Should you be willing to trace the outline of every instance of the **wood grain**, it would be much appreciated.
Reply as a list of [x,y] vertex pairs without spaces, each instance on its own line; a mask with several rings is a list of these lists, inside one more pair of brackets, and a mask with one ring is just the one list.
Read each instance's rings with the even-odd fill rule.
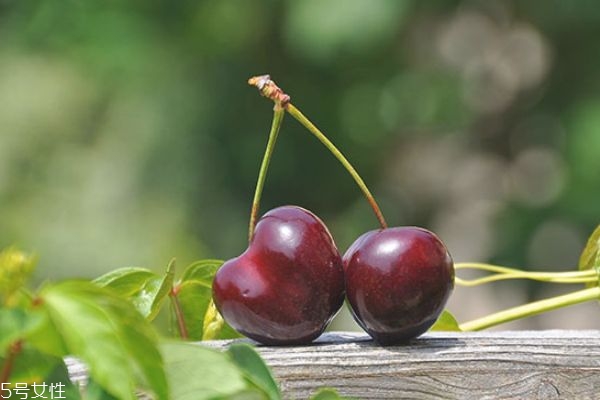
[[[312,345],[287,347],[256,346],[258,351],[269,365],[280,384],[285,397],[291,399],[307,399],[318,387],[335,387],[342,395],[362,399],[600,399],[600,331],[577,331],[555,330],[551,331],[514,331],[467,333],[430,333],[401,346],[382,347],[372,342],[367,335],[356,333],[327,333]],[[213,341],[200,344],[224,350],[232,341]],[[77,371],[77,363],[70,363],[69,368],[75,380],[82,378],[82,370]]]

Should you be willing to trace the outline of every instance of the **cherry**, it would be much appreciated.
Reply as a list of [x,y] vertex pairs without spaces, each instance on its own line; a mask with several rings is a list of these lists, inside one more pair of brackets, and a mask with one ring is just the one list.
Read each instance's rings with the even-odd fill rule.
[[213,297],[218,310],[230,325],[244,335],[264,344],[277,345],[308,343],[320,336],[344,302],[344,276],[341,258],[333,239],[323,222],[308,210],[295,206],[284,206],[269,211],[259,219],[247,249],[243,254],[224,263],[217,272],[213,284]]
[[370,231],[362,235],[352,244],[343,257],[347,297],[355,320],[376,341],[384,345],[404,342],[425,332],[433,325],[442,311],[454,285],[454,269],[452,260],[444,244],[436,235],[425,229],[414,227],[396,227]]
[[[381,226],[380,230],[368,232],[355,241],[344,256],[345,284],[348,299],[356,320],[375,340],[383,344],[390,344],[408,340],[426,331],[438,318],[453,288],[454,282],[454,269],[452,260],[443,243],[431,232],[418,228],[389,228],[377,203],[362,178],[346,158],[324,134],[290,102],[290,96],[286,94],[271,80],[269,74],[250,78],[248,83],[256,87],[262,95],[275,102],[273,121],[255,192],[249,227],[249,235],[251,239],[265,176],[284,112],[289,113],[305,127],[331,152],[351,175],[369,203]],[[239,300],[228,311],[224,305],[220,306],[230,318],[235,317],[241,328],[252,334],[251,328],[259,332],[256,337],[269,339],[269,327],[259,331],[257,321],[261,321],[272,328],[285,327],[283,337],[289,334],[289,323],[268,325],[274,320],[280,321],[277,312],[264,313],[262,301],[258,301],[252,310]],[[245,273],[251,281],[257,274],[270,285],[269,277],[253,272],[257,267],[244,267],[253,273]],[[280,306],[295,310],[296,304],[289,306],[289,298]],[[335,286],[331,286],[329,296],[335,297],[337,293]],[[288,256],[286,263],[293,264],[294,256]],[[327,289],[316,291],[321,295],[327,295]],[[301,319],[294,316],[293,320],[301,325]],[[274,279],[284,282],[279,273]],[[248,317],[244,317],[245,306],[249,311]],[[277,268],[269,267],[270,272],[278,272]],[[239,294],[229,296],[238,299]],[[242,286],[235,281],[233,286]],[[260,315],[253,310],[261,310]],[[273,296],[268,298],[280,299]]]

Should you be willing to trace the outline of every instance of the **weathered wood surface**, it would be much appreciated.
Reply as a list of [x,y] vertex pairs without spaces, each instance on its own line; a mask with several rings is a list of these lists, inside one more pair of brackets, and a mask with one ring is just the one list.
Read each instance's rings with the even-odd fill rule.
[[[508,331],[502,332],[457,333],[429,333],[403,346],[383,347],[374,344],[365,334],[351,333],[339,333],[325,334],[315,345],[298,347],[256,347],[279,381],[286,398],[305,399],[318,387],[327,386],[336,388],[341,394],[362,399],[511,399],[600,399],[600,331]],[[216,347],[226,347],[227,343],[212,343]]]
[[[375,344],[363,333],[327,333],[310,346],[279,347],[257,346],[258,351],[269,365],[280,384],[285,397],[293,399],[307,399],[318,387],[335,387],[342,395],[362,399],[600,399],[600,331],[555,331],[515,331],[464,333],[429,333],[402,346],[382,347]],[[201,344],[222,349],[226,348],[232,341],[214,341]],[[77,375],[76,369],[71,369],[72,374]]]

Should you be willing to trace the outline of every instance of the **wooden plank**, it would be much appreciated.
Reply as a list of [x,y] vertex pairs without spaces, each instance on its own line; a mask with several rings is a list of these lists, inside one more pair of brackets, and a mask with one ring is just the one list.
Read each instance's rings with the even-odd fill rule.
[[[374,344],[364,333],[332,333],[324,335],[314,345],[297,347],[256,347],[279,381],[286,398],[306,399],[316,388],[326,386],[336,388],[341,394],[362,399],[437,399],[441,398],[472,399],[585,399],[600,398],[600,331],[507,331],[501,332],[455,333],[429,333],[403,346],[383,347]],[[228,346],[226,342],[212,344],[221,348]]]
[[[304,346],[271,347],[257,345],[257,350],[269,365],[280,384],[286,398],[307,399],[318,387],[335,387],[342,395],[362,399],[596,399],[600,398],[600,331],[513,331],[466,333],[429,333],[402,346],[382,347],[372,342],[364,333],[326,333],[312,345]],[[222,350],[232,341],[215,341],[201,343]],[[77,380],[77,372],[72,363],[69,368]]]

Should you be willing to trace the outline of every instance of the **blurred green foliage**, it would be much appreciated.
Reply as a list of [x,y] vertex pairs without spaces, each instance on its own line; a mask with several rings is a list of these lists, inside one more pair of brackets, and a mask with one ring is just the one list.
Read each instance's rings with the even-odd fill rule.
[[[200,258],[230,258],[244,249],[251,198],[270,123],[272,105],[245,84],[248,77],[267,72],[292,97],[292,101],[342,149],[370,185],[391,225],[422,225],[439,232],[458,261],[489,261],[522,266],[573,267],[588,234],[600,219],[600,46],[600,9],[595,2],[523,1],[433,1],[358,0],[256,1],[27,1],[3,0],[0,9],[0,248],[13,244],[43,254],[37,279],[77,276],[92,277],[121,266],[138,265],[159,268],[174,255],[182,265]],[[362,232],[376,227],[376,221],[350,178],[318,142],[289,117],[285,121],[264,192],[262,211],[291,202],[311,209],[327,222],[342,252]]]

